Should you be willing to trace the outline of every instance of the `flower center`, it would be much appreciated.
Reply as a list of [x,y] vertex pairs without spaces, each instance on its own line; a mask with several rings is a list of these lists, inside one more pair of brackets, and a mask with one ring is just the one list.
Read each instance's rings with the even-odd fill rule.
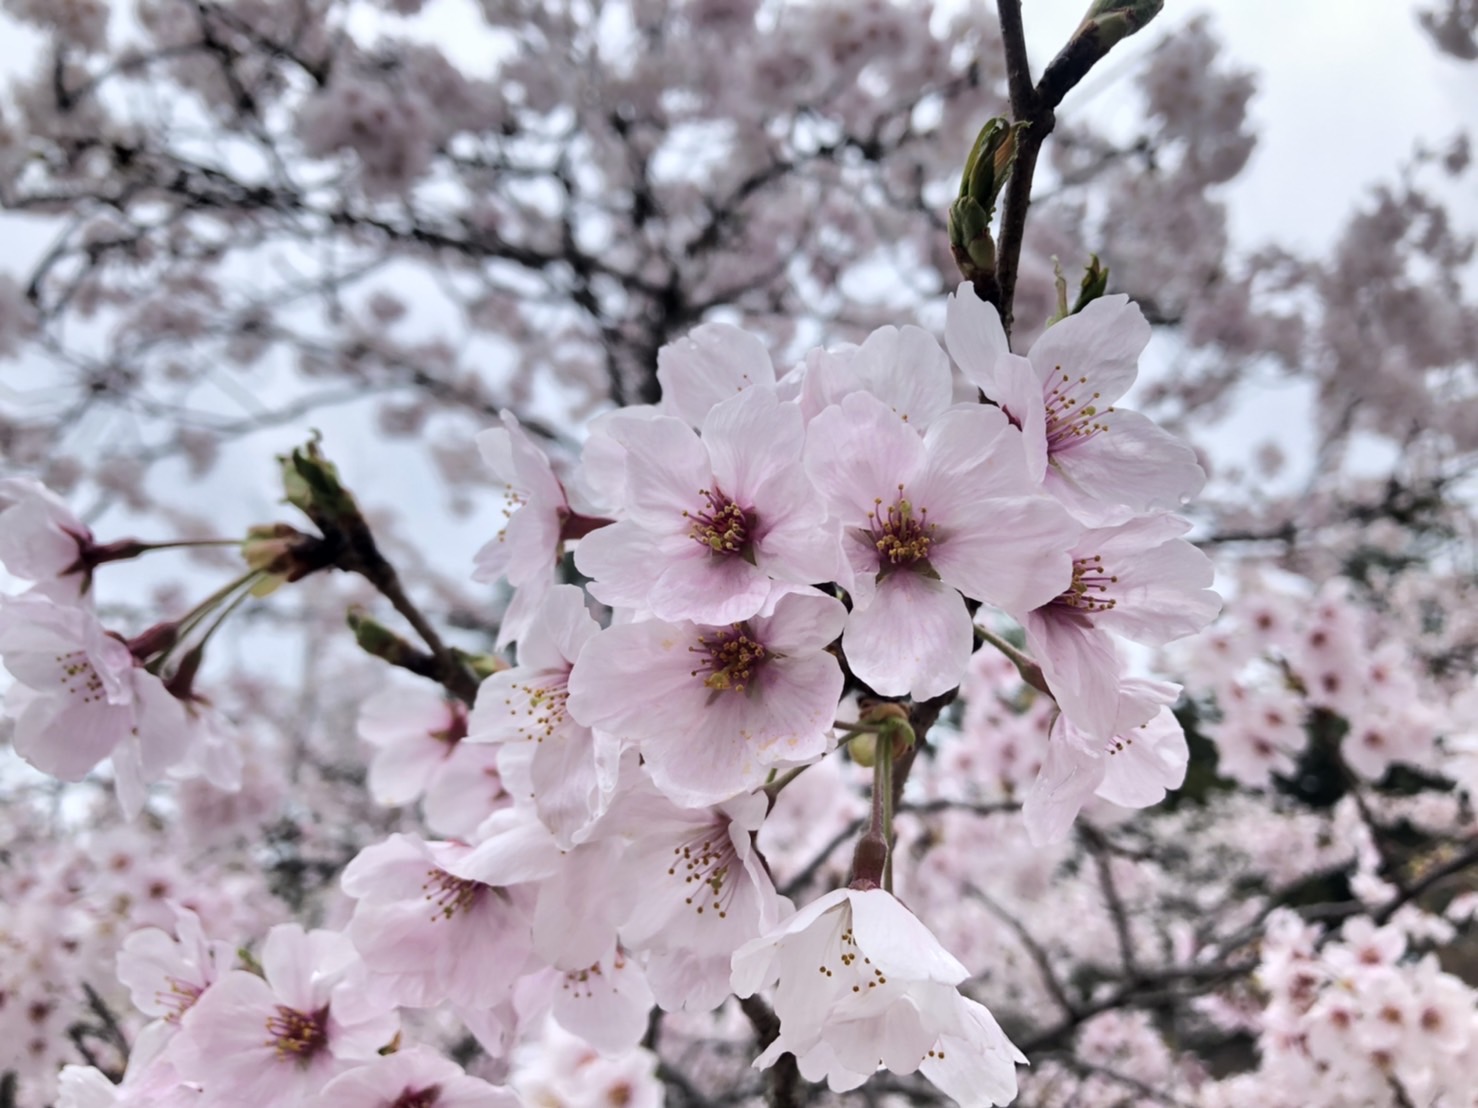
[[841,972],[845,979],[851,979],[851,992],[857,994],[887,985],[887,979],[883,972],[873,965],[857,946],[852,929],[849,925],[841,934],[839,948],[836,952],[838,964],[835,970],[829,962],[823,962],[819,967],[820,973],[829,978]]
[[419,1090],[407,1089],[391,1104],[389,1108],[433,1108],[440,1099],[441,1089],[440,1085],[433,1085]]
[[1096,418],[1101,414],[1107,414],[1115,410],[1111,407],[1101,410],[1095,404],[1102,396],[1098,391],[1086,394],[1087,376],[1074,377],[1059,370],[1060,376],[1055,377],[1044,396],[1048,445],[1052,451],[1086,440],[1109,430],[1108,426]]
[[155,997],[157,1002],[170,1010],[165,1017],[168,1022],[178,1024],[186,1011],[192,1006],[202,993],[202,987],[168,976],[169,992],[157,991]]
[[747,552],[753,527],[755,522],[752,513],[742,508],[715,486],[714,490],[704,489],[698,490],[706,503],[706,507],[696,512],[683,512],[684,517],[690,520],[690,537],[713,553],[721,555],[742,555]]
[[266,1020],[266,1027],[271,1037],[266,1045],[274,1047],[280,1059],[291,1059],[304,1063],[325,1047],[328,1041],[327,1022],[329,1009],[327,1005],[312,1014],[306,1014],[279,1004],[274,1015]]
[[750,637],[748,629],[744,624],[736,624],[729,628],[700,635],[697,646],[689,647],[690,652],[699,655],[699,665],[689,673],[695,677],[705,673],[703,684],[716,692],[732,691],[743,692],[749,684],[755,671],[762,666],[768,655],[764,646]]
[[869,515],[869,525],[873,543],[881,558],[894,566],[909,566],[927,560],[931,545],[935,540],[936,527],[927,521],[927,507],[915,512],[914,505],[902,495],[904,490],[901,484],[898,489],[899,495],[893,506],[882,511],[883,500],[875,498],[875,507]]
[[726,880],[738,861],[725,824],[706,828],[688,841],[674,848],[674,860],[667,872],[669,876],[681,879],[686,893],[684,902],[700,916],[711,910],[720,919],[727,918],[727,907],[733,896],[733,885]]
[[55,660],[61,671],[61,685],[67,696],[79,698],[85,704],[104,700],[106,695],[103,683],[91,660],[84,651],[74,651],[56,656]]
[[1107,595],[1111,586],[1117,583],[1119,577],[1104,573],[1101,555],[1094,555],[1086,558],[1074,560],[1072,581],[1068,588],[1052,602],[1056,605],[1089,615],[1111,610],[1116,607],[1117,601]]
[[[545,684],[527,683],[517,684],[512,687],[529,698],[523,717],[516,725],[516,729],[522,737],[540,742],[552,737],[557,729],[569,719],[566,707],[568,698],[568,672],[546,673],[540,675]],[[512,709],[514,705],[511,697],[504,702]]]
[[460,912],[467,910],[476,904],[484,890],[490,887],[479,882],[460,878],[438,868],[426,870],[428,879],[422,886],[426,899],[433,907],[432,922],[451,919]]

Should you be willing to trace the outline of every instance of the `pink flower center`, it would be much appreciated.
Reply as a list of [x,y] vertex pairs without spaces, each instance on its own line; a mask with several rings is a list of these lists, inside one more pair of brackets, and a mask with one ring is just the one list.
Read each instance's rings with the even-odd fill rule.
[[881,512],[883,501],[875,498],[875,507],[869,515],[869,525],[872,539],[881,559],[893,566],[910,566],[927,560],[931,545],[935,540],[936,527],[928,523],[926,507],[916,513],[913,504],[902,496],[904,486],[900,485],[898,498],[892,507]]
[[1072,581],[1068,588],[1053,601],[1054,605],[1090,615],[1110,610],[1116,607],[1117,601],[1107,595],[1111,586],[1118,582],[1118,576],[1105,574],[1100,554],[1074,560]]
[[391,1104],[389,1108],[433,1108],[440,1098],[441,1088],[438,1084],[418,1090],[407,1089]]
[[1085,393],[1089,378],[1082,376],[1075,378],[1061,372],[1059,377],[1054,377],[1050,388],[1045,392],[1046,428],[1049,450],[1053,452],[1108,431],[1108,426],[1095,417],[1114,411],[1112,407],[1100,411],[1095,402],[1102,396],[1099,392]]
[[688,648],[691,652],[700,656],[700,663],[690,674],[695,677],[705,674],[703,684],[716,692],[733,691],[743,693],[751,681],[754,674],[765,662],[767,653],[763,645],[751,638],[745,624],[735,624],[730,628],[699,636],[699,645]]
[[328,1041],[327,1022],[329,1009],[327,1005],[312,1014],[306,1014],[279,1004],[275,1010],[276,1014],[265,1022],[270,1037],[266,1045],[274,1047],[280,1059],[290,1059],[305,1063],[326,1046]]
[[432,922],[451,919],[459,913],[471,908],[480,899],[482,892],[491,887],[476,881],[460,878],[438,868],[427,870],[428,879],[422,886],[425,898],[433,907]]
[[742,508],[715,486],[713,490],[705,489],[699,490],[707,506],[695,513],[683,512],[691,524],[689,534],[696,542],[718,555],[743,555],[747,553],[755,521],[752,513]]
[[681,879],[688,892],[684,901],[700,916],[710,909],[720,919],[726,918],[728,904],[732,898],[733,888],[727,878],[738,861],[725,824],[704,829],[702,833],[674,849],[675,860],[667,872],[669,876]]

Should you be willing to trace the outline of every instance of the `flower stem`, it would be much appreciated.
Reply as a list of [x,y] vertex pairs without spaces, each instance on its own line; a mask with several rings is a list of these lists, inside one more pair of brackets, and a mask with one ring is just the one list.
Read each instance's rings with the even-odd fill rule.
[[1023,680],[1034,689],[1050,697],[1053,695],[1039,664],[1004,638],[977,624],[974,629],[976,635],[997,649],[1015,665]]

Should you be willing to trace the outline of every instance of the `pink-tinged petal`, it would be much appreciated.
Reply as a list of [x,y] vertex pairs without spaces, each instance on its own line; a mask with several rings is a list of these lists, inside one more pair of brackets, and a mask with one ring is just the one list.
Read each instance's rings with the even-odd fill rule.
[[880,581],[873,601],[865,610],[852,612],[841,641],[851,671],[881,696],[913,696],[917,701],[939,695],[959,685],[973,647],[973,627],[963,599],[953,587],[910,571],[894,572]]
[[313,980],[317,967],[313,948],[306,933],[300,925],[294,923],[273,927],[263,945],[260,960],[268,984],[276,995],[289,1006],[304,1011],[311,1011],[316,1007]]
[[1002,361],[997,368],[1000,397],[999,402],[1014,424],[1019,427],[1022,435],[1027,473],[1039,485],[1044,477],[1049,457],[1046,421],[1046,409],[1041,386],[1029,361],[1012,354]]
[[934,1056],[924,1058],[919,1071],[932,1083],[964,1108],[990,1108],[1011,1103],[1018,1094],[1015,1063],[1025,1064],[1028,1060],[1011,1043],[988,1010],[976,1002],[961,997],[959,1002],[962,1010],[958,1034],[942,1034]]
[[745,620],[759,611],[770,593],[771,581],[764,571],[740,557],[708,554],[694,542],[695,555],[670,562],[650,588],[648,604],[658,618],[670,621],[689,620],[710,625],[723,625]]
[[954,408],[932,424],[924,440],[928,458],[925,472],[905,489],[912,502],[928,507],[931,521],[947,529],[955,516],[978,510],[982,501],[1001,497],[1037,495],[1036,481],[1027,473],[1023,439],[1000,409],[979,404]]
[[1003,404],[997,370],[1003,359],[1011,358],[1009,344],[995,307],[980,300],[969,282],[962,282],[948,300],[946,310],[946,343],[949,353],[966,378],[990,399]]
[[698,709],[701,725],[684,725],[693,715],[675,707],[672,721],[642,740],[640,747],[654,784],[678,805],[696,807],[718,803],[762,785],[771,766],[811,760],[825,753],[844,681],[836,658],[818,653],[768,660],[751,690],[712,693]]
[[780,597],[774,605],[772,614],[754,621],[756,633],[769,650],[779,654],[792,655],[821,651],[831,644],[841,634],[847,619],[847,611],[840,601],[826,595],[810,593],[792,593]]
[[747,942],[735,951],[731,960],[732,968],[731,982],[735,996],[747,997],[775,983],[779,978],[777,962],[777,945],[782,939],[807,932],[822,915],[850,898],[850,889],[835,889],[811,902],[785,920],[783,925],[770,933]]
[[1096,740],[1105,742],[1113,735],[1119,709],[1120,683],[1119,661],[1112,637],[1075,613],[1049,607],[1029,613],[1024,620],[1028,651],[1039,663],[1055,698],[1065,714],[1077,727]]
[[68,512],[60,518],[54,506],[39,498],[25,501],[5,511],[0,524],[0,563],[16,576],[29,581],[40,581],[59,576],[77,562],[79,555],[79,536],[88,537],[88,530]]
[[646,1031],[654,997],[641,966],[625,955],[618,952],[585,970],[567,974],[564,987],[555,992],[550,1010],[553,1019],[562,1027],[609,1055],[636,1048]]
[[599,762],[602,757],[614,762],[615,744],[597,744],[594,734],[588,729],[572,725],[535,744],[529,771],[529,780],[539,818],[550,831],[561,848],[568,849],[601,813],[610,795],[610,788],[602,788],[602,777],[611,775],[608,768],[603,775]]
[[496,887],[503,887],[546,879],[557,870],[562,854],[546,827],[519,809],[512,808],[496,811],[478,830],[483,839],[464,857],[439,859],[438,864],[456,876]]
[[702,439],[711,459],[713,475],[722,491],[745,507],[754,507],[755,494],[761,487],[787,469],[799,467],[805,432],[799,408],[793,404],[782,404],[771,389],[749,389],[713,408],[703,422]]
[[924,470],[925,452],[921,437],[877,398],[865,393],[853,393],[815,418],[808,429],[805,457],[805,469],[819,490],[829,499],[846,526],[863,527],[880,498],[888,505],[895,501],[899,484],[907,485]]
[[887,405],[897,417],[921,431],[951,405],[953,390],[949,359],[930,333],[911,324],[900,328],[886,326],[872,332],[850,358],[850,366],[867,392]]
[[1150,340],[1152,331],[1139,308],[1122,295],[1101,297],[1049,328],[1030,349],[1028,357],[1048,391],[1065,376],[1075,381],[1086,377],[1085,391],[1098,394],[1097,402],[1100,409],[1109,406],[1122,396],[1136,378],[1138,358]]
[[500,481],[512,488],[516,479],[516,469],[513,456],[513,448],[510,433],[506,427],[495,427],[483,431],[474,436],[474,442],[485,463]]
[[912,980],[931,980],[955,986],[969,975],[966,967],[944,949],[932,932],[891,894],[880,889],[849,892],[853,917],[853,931],[857,945],[883,973]]
[[595,517],[615,515],[624,509],[627,499],[626,452],[625,439],[639,424],[666,417],[652,406],[633,406],[602,414],[593,420],[568,492],[572,507],[583,514]]
[[1145,645],[1158,646],[1204,629],[1221,609],[1221,598],[1209,588],[1214,578],[1214,568],[1209,558],[1191,543],[1174,537],[1150,546],[1134,540],[1128,533],[1095,543],[1093,534],[1087,535],[1080,549],[1092,549],[1103,557],[1105,570],[1118,578],[1111,587],[1114,606],[1096,617],[1097,624]]
[[1082,806],[1102,782],[1106,769],[1106,755],[1092,753],[1071,741],[1063,733],[1060,718],[1052,727],[1043,764],[1037,778],[1024,797],[1022,815],[1031,841],[1038,846],[1064,840]]
[[133,725],[134,711],[133,707],[74,701],[63,704],[51,697],[37,697],[28,703],[17,720],[11,742],[16,752],[36,769],[65,781],[80,781],[105,758],[109,756]]
[[1066,481],[1098,501],[1124,505],[1137,511],[1174,510],[1198,493],[1205,484],[1205,476],[1190,445],[1174,437],[1140,413],[1117,408],[1098,417],[1108,430],[1053,450],[1051,465]]
[[658,620],[610,627],[591,639],[569,675],[567,708],[571,715],[586,726],[599,727],[619,734],[641,724],[646,717],[662,710],[661,706],[684,693],[695,683],[691,673],[696,666],[696,657],[688,648],[696,643],[699,632],[690,624],[673,625]]
[[825,409],[838,403],[846,395],[861,390],[861,384],[851,367],[857,349],[855,345],[848,344],[831,350],[816,348],[808,352],[802,365],[799,402],[804,420],[807,424]]
[[170,768],[183,760],[188,750],[192,734],[189,718],[182,703],[172,695],[158,678],[144,671],[135,673],[135,707],[138,715],[129,737],[137,744],[142,772],[148,781],[158,780]]
[[1165,708],[1149,722],[1131,731],[1123,732],[1107,756],[1107,765],[1104,778],[1097,790],[1099,797],[1128,808],[1143,808],[1160,802],[1169,790],[1177,788],[1183,783],[1188,763],[1189,752],[1182,728],[1169,708]]
[[1071,550],[1081,531],[1081,526],[1048,497],[1007,497],[979,503],[967,516],[956,516],[930,552],[930,564],[943,580],[970,597],[996,605],[1020,620],[1025,613],[1052,600],[1068,587],[1072,578]]
[[[592,579],[589,588],[591,594],[609,606],[626,608],[645,608],[652,583],[652,568],[670,557],[665,547],[680,548],[671,543],[663,544],[636,523],[624,520],[600,529],[581,539],[575,551],[575,563],[581,572]],[[682,544],[693,547],[688,557],[708,556],[693,542],[683,537]]]
[[777,378],[766,346],[759,338],[726,323],[706,323],[695,328],[687,335],[659,349],[657,376],[662,388],[662,408],[695,428],[701,427],[710,410],[716,405],[753,386],[773,386]]
[[690,526],[685,514],[703,507],[702,490],[711,489],[714,482],[708,452],[694,431],[680,420],[661,417],[631,427],[627,440],[628,517],[646,530],[659,534],[686,535]]
[[518,644],[518,667],[551,671],[569,667],[589,640],[600,630],[600,625],[590,613],[582,590],[572,585],[555,585],[544,597],[537,612],[535,629]]

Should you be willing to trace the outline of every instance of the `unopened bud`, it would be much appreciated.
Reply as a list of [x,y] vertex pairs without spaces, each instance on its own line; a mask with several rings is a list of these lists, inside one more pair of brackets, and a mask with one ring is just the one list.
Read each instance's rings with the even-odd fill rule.
[[294,449],[290,455],[278,458],[282,468],[285,500],[302,510],[326,535],[349,531],[353,532],[367,529],[354,497],[341,483],[336,467],[319,451],[317,435],[304,446]]
[[1090,257],[1090,262],[1085,268],[1085,272],[1081,282],[1079,294],[1072,308],[1073,315],[1080,312],[1090,303],[1104,295],[1108,285],[1109,268],[1101,263],[1097,255],[1093,253]]
[[989,230],[997,199],[1009,176],[1015,160],[1019,132],[1023,124],[1013,125],[1003,118],[995,116],[983,126],[967,158],[957,199],[951,204],[947,221],[951,249],[962,275],[971,281],[994,272],[995,244]]
[[882,749],[888,749],[891,743],[891,755],[895,758],[912,748],[917,738],[910,722],[907,710],[902,704],[890,701],[864,703],[860,716],[860,723],[876,726],[878,736],[884,743]]
[[422,653],[401,637],[367,615],[362,608],[354,607],[347,614],[347,622],[358,644],[365,652],[382,659],[391,664],[415,671],[421,667],[420,658]]
[[849,757],[857,764],[865,768],[873,768],[876,762],[877,734],[870,732],[858,732],[848,743],[846,749]]
[[510,665],[506,660],[496,655],[466,652],[453,647],[454,655],[476,678],[479,682],[496,673],[509,669]]
[[1105,51],[1146,26],[1163,9],[1163,0],[1095,0],[1079,27],[1078,35],[1090,30],[1096,35],[1101,49]]
[[252,594],[259,597],[270,593],[283,583],[296,581],[328,565],[323,540],[299,531],[286,523],[250,526],[241,545],[241,553],[248,568],[262,572],[265,576],[252,589]]

